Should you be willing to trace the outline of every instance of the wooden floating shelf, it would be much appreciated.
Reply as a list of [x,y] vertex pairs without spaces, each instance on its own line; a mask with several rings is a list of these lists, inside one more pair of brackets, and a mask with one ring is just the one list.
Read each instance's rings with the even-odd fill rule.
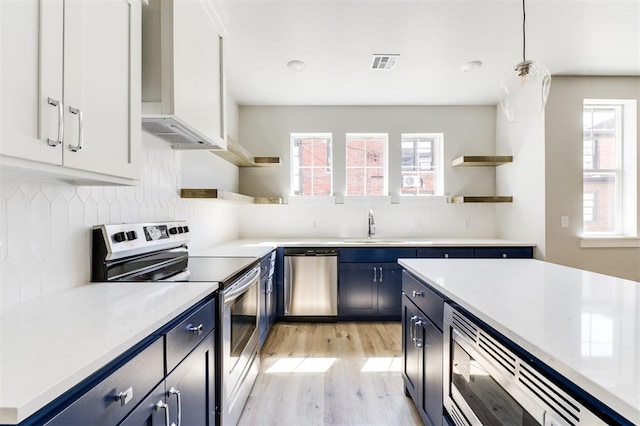
[[279,167],[283,165],[280,157],[255,157],[244,148],[229,137],[227,137],[227,151],[210,151],[214,154],[239,167]]
[[452,167],[483,167],[496,166],[513,162],[513,156],[462,156],[452,160]]
[[208,199],[229,201],[238,203],[257,204],[283,204],[283,201],[281,197],[253,197],[240,194],[229,191],[219,190],[220,189],[197,188],[185,188],[181,190],[181,198],[202,199]]
[[452,198],[452,203],[509,203],[513,202],[513,196],[457,196]]

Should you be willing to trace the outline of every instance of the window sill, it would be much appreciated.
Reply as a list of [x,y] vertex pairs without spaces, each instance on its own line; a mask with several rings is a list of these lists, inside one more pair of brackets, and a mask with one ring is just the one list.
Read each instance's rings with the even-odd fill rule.
[[581,248],[640,248],[640,237],[636,236],[612,236],[610,237],[585,237],[581,238]]
[[380,204],[391,204],[391,196],[343,196],[341,200],[337,198],[336,203],[341,204],[371,205]]
[[312,205],[329,204],[333,204],[337,201],[335,196],[288,196],[288,204]]

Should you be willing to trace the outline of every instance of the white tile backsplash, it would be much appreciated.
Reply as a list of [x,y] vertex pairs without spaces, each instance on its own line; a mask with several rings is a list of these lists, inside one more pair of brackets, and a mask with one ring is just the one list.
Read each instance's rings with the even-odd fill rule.
[[150,135],[142,133],[142,183],[140,187],[90,186],[75,186],[58,183],[42,182],[0,177],[0,240],[4,247],[4,258],[0,258],[0,306],[7,306],[60,290],[86,284],[90,279],[90,228],[97,224],[127,222],[171,220],[188,220],[193,233],[190,248],[197,249],[237,238],[239,233],[239,205],[222,202],[202,200],[184,200],[179,197],[180,185],[180,153],[171,149],[168,144]]

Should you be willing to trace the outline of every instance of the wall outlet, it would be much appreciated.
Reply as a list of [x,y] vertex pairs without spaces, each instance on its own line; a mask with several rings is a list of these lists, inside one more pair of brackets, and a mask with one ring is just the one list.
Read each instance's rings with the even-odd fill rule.
[[561,228],[568,228],[569,226],[569,217],[567,216],[561,216],[561,225],[560,223]]

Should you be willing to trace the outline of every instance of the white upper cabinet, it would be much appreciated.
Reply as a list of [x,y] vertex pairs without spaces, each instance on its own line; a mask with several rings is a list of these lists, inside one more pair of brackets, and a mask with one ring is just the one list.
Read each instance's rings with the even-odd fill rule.
[[2,56],[0,150],[2,166],[81,183],[133,183],[140,178],[140,130],[141,8],[139,0],[1,0],[0,4]]
[[143,129],[169,142],[176,149],[226,149],[224,61],[223,40],[225,31],[210,0],[150,0],[149,5],[143,7],[143,36],[142,93]]

